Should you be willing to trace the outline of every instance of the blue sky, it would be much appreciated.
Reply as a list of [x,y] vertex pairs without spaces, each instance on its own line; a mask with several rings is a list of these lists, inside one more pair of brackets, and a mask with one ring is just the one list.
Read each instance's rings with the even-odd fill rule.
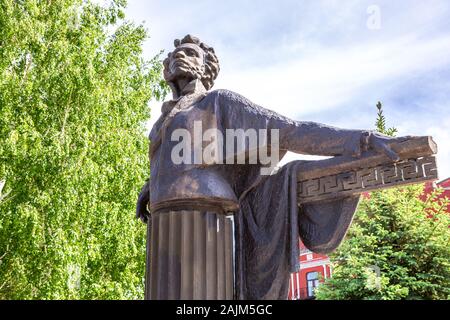
[[[147,27],[151,37],[145,44],[145,54],[149,59],[163,49],[166,54],[173,49],[173,40],[190,33],[199,37],[205,42],[214,47],[221,63],[221,71],[214,88],[226,88],[242,94],[254,102],[297,120],[314,121],[345,128],[373,129],[376,116],[376,102],[382,100],[388,125],[397,127],[400,135],[433,135],[439,147],[438,163],[441,180],[450,176],[450,2],[446,0],[405,0],[387,1],[343,0],[213,1],[200,0],[182,1],[156,1],[128,0],[127,18]],[[152,102],[152,124],[160,114],[160,104]],[[296,159],[291,153],[284,161]]]

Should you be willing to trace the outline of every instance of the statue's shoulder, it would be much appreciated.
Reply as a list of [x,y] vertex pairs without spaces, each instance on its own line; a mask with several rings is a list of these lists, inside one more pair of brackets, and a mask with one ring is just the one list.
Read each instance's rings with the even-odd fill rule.
[[209,92],[206,97],[206,101],[210,102],[214,101],[220,108],[225,108],[229,109],[232,108],[238,111],[243,111],[250,114],[262,116],[266,118],[274,119],[278,119],[291,122],[291,120],[271,110],[261,106],[254,103],[250,100],[242,95],[233,91],[225,89],[217,89]]
[[256,111],[264,113],[268,110],[254,103],[247,98],[240,94],[230,90],[224,89],[217,89],[211,91],[207,94],[206,98],[210,101],[214,100],[219,107],[231,108],[235,107],[238,108],[242,108],[246,110],[254,112]]
[[216,89],[208,92],[205,98],[210,99],[220,99],[220,101],[229,102],[233,102],[247,104],[251,105],[253,104],[250,100],[239,94],[230,90],[224,89]]

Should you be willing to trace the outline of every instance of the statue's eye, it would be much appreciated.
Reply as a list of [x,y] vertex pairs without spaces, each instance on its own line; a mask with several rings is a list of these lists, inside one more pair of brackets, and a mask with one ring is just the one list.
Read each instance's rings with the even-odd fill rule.
[[196,52],[193,50],[188,49],[187,51],[186,49],[186,55],[191,56],[189,57],[194,57],[196,56]]

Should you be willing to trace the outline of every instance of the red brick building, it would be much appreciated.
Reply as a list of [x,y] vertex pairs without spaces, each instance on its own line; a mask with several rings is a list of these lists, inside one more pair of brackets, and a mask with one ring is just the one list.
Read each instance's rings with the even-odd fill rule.
[[[450,199],[450,178],[448,178],[436,184],[430,182],[425,184],[424,193],[424,194],[421,198],[423,199],[421,200],[426,200],[427,196],[431,193],[437,188],[439,188],[443,189],[443,190],[442,194],[437,198],[440,199],[447,197],[446,198]],[[450,214],[450,204],[447,208],[447,212],[449,212]]]
[[[314,288],[318,286],[323,280],[332,276],[332,270],[329,259],[326,255],[322,255],[313,253],[306,248],[300,240],[300,272],[291,274],[288,298],[290,300],[299,300],[314,299]],[[421,197],[424,201],[429,194],[437,188],[441,188],[445,191],[438,198],[442,198],[446,197],[450,200],[450,177],[438,183],[426,183],[423,196]],[[447,212],[450,212],[450,204],[447,208]]]
[[331,276],[331,272],[332,272],[329,259],[326,255],[317,254],[312,252],[305,247],[300,240],[300,269],[298,273],[291,274],[290,283],[290,287],[288,299],[291,300],[297,300],[314,299],[314,289],[325,279]]

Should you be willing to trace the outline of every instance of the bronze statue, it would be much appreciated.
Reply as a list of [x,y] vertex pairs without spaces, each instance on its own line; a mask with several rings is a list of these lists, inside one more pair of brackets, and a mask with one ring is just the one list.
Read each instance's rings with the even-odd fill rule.
[[[360,193],[366,190],[437,178],[433,155],[437,148],[430,138],[392,138],[369,130],[346,130],[311,122],[295,121],[256,105],[239,94],[226,90],[210,91],[219,72],[219,62],[213,49],[195,37],[188,35],[181,40],[175,40],[175,50],[164,60],[164,76],[173,93],[173,99],[163,103],[161,116],[151,130],[149,155],[151,167],[150,178],[140,193],[137,206],[137,216],[148,223],[146,289],[146,299],[286,299],[289,285],[289,274],[298,270],[298,238],[313,252],[328,253],[335,249],[342,240],[351,222],[359,200]],[[274,166],[255,149],[267,147],[269,156],[279,152],[280,159],[287,152],[335,157],[322,161],[293,161],[272,174],[263,174],[262,169]],[[223,138],[227,132],[244,132],[244,139],[230,149]],[[251,130],[264,133],[257,145],[251,143]],[[186,148],[179,148],[181,133],[189,136]],[[212,151],[210,159],[203,152],[205,147]],[[233,143],[239,137],[232,136]]]

